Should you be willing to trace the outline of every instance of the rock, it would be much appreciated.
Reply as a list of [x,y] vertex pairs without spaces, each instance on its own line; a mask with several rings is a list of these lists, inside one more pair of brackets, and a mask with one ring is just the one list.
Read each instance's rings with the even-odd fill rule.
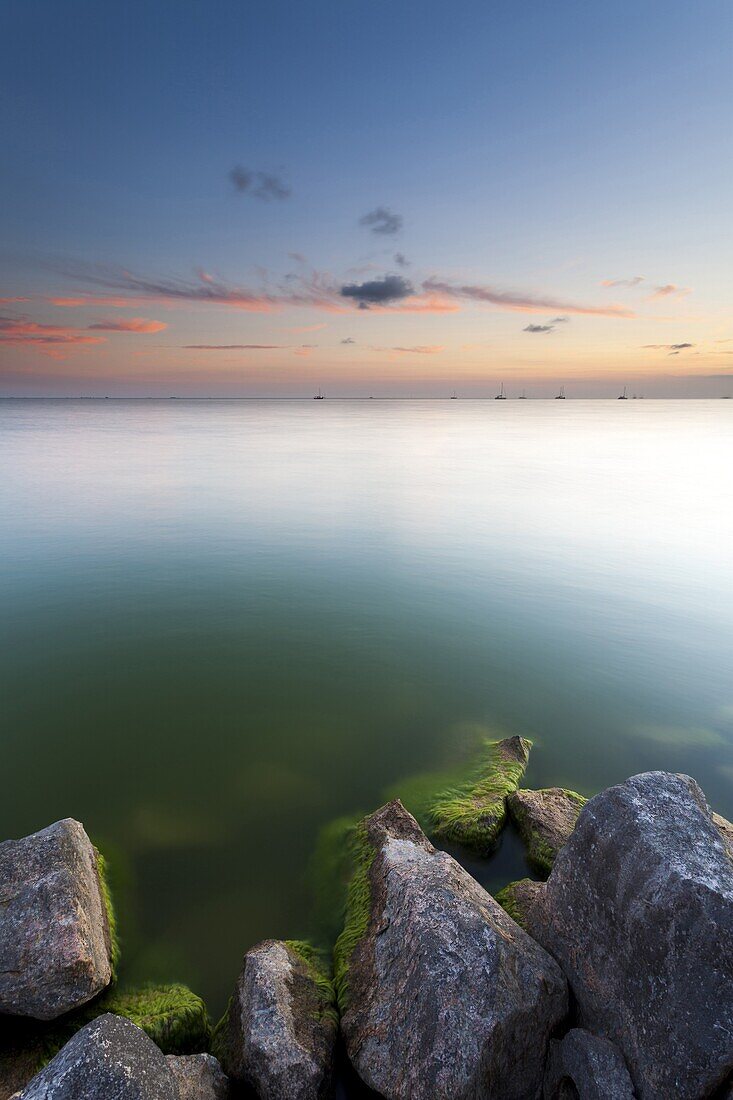
[[733,823],[713,811],[711,815],[714,824],[720,833],[730,853],[733,857]]
[[111,1014],[105,1014],[87,1025],[73,1037],[41,1072],[34,1077],[19,1096],[19,1100],[179,1100],[178,1092],[164,1055],[148,1037],[131,1022]]
[[229,1100],[230,1093],[228,1081],[216,1059],[207,1053],[185,1056],[167,1056],[166,1061],[178,1091],[178,1100]]
[[458,843],[484,855],[489,854],[495,846],[506,821],[506,796],[517,788],[526,768],[532,743],[518,735],[501,740],[484,742],[480,754],[466,776],[437,776],[415,777],[402,785],[407,806],[415,815],[427,834],[439,841]]
[[733,1069],[733,863],[714,824],[699,786],[689,777],[660,772],[641,774],[596,796],[586,805],[568,842],[559,852],[533,925],[533,933],[555,956],[568,978],[583,1026],[615,1043],[622,1051],[640,1100],[671,1096],[679,1100],[693,1100],[713,1093]]
[[311,945],[292,941],[265,940],[248,951],[226,1016],[217,1029],[215,1048],[228,1075],[235,1080],[253,1088],[260,1100],[315,1100],[328,1094],[331,1084],[337,1024],[332,985]]
[[20,840],[11,840],[0,844],[0,1012],[50,1020],[89,1001],[106,987],[112,978],[112,934],[98,866],[98,855],[80,823],[68,818]]
[[507,796],[508,811],[527,847],[528,859],[541,874],[549,874],[559,850],[567,841],[575,826],[579,813],[588,800],[576,792],[556,787],[539,790],[518,789]]
[[502,907],[522,929],[534,938],[533,930],[537,912],[545,892],[545,883],[526,878],[509,884],[495,895],[495,899]]
[[[552,1040],[543,1090],[543,1100],[567,1100],[570,1096],[575,1095],[584,1100],[634,1100],[634,1093],[631,1079],[622,1055],[615,1045],[582,1029],[574,1029],[569,1031],[561,1041]],[[573,1094],[570,1085],[577,1091]]]
[[335,958],[342,1031],[348,1055],[364,1083],[392,1100],[433,1100],[437,1098],[523,1100],[540,1095],[548,1038],[567,1013],[567,988],[558,966],[446,852],[436,851],[399,801],[393,801],[362,821],[353,840],[354,871],[349,890],[346,924],[336,946]]

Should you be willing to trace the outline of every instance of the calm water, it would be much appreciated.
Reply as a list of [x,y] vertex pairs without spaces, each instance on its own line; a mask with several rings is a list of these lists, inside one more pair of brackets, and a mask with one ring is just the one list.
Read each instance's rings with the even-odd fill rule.
[[[720,812],[733,815],[733,402],[179,402],[0,402],[1,683],[4,775],[0,836],[20,836],[67,814],[79,817],[113,860],[128,979],[183,978],[221,1009],[246,948],[263,936],[298,936],[309,929],[307,863],[319,828],[335,816],[375,806],[398,778],[451,761],[477,727],[523,733],[536,740],[527,783],[568,785],[589,793],[637,771],[658,767],[692,772]],[[494,861],[471,869],[495,887],[524,871],[517,840],[510,832]]]

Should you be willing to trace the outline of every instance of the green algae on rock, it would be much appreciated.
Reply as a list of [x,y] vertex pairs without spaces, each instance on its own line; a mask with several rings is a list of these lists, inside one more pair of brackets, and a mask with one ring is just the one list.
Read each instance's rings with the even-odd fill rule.
[[[489,854],[495,846],[507,817],[506,798],[517,788],[526,769],[532,742],[518,735],[501,740],[485,742],[480,757],[469,775],[461,782],[436,792],[423,807],[418,807],[418,821],[423,817],[425,831],[436,840],[458,843],[483,855]],[[406,807],[411,809],[408,793]]]
[[308,865],[308,879],[312,901],[311,908],[311,924],[315,941],[330,952],[343,927],[348,888],[352,870],[350,854],[350,839],[360,819],[358,815],[341,817],[328,822],[319,832],[314,851]]
[[100,851],[95,846],[96,866],[101,896],[107,919],[109,938],[110,961],[112,974],[112,983],[116,980],[120,954],[120,948],[117,921],[109,881],[108,863]]
[[318,1002],[315,1012],[316,1019],[330,1019],[336,1026],[338,1022],[338,1014],[336,1008],[335,986],[331,968],[324,953],[309,941],[305,940],[283,940],[285,948],[300,961],[305,968],[306,972],[313,982],[316,989]]
[[550,873],[558,852],[568,840],[575,826],[578,816],[588,800],[576,792],[557,787],[538,790],[521,789],[511,793],[507,799],[507,808],[527,848],[527,855],[530,862],[544,876]]
[[545,889],[545,883],[526,878],[510,883],[494,895],[496,901],[515,922],[525,931],[532,935],[533,916]]
[[351,871],[348,887],[343,928],[336,941],[334,949],[334,982],[339,1011],[342,1015],[347,1007],[349,998],[348,981],[350,961],[356,947],[366,933],[368,927],[371,907],[371,890],[369,874],[376,852],[368,838],[366,818],[353,828],[348,837],[348,853]]

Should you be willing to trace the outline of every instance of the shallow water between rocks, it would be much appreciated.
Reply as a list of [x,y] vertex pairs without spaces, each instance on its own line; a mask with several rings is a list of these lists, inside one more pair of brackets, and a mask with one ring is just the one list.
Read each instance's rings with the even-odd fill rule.
[[[0,836],[21,836],[64,816],[76,816],[110,859],[123,941],[124,979],[182,979],[207,998],[214,1016],[223,1009],[245,950],[261,937],[300,937],[309,931],[308,863],[319,829],[336,816],[373,809],[403,776],[448,767],[480,736],[520,733],[535,740],[525,786],[565,785],[588,795],[637,771],[662,768],[694,774],[717,810],[733,816],[733,403],[718,401],[565,402],[421,401],[7,401],[0,402],[0,681],[4,773]],[[454,853],[491,890],[526,872],[520,841],[510,829],[489,862]]]

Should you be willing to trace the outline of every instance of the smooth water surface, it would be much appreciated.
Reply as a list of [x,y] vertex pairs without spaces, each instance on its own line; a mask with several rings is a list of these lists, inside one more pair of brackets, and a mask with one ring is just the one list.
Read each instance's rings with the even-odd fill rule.
[[[218,402],[108,401],[0,402],[1,683],[4,775],[0,836],[21,836],[67,814],[81,819],[113,863],[127,979],[182,978],[221,1010],[246,948],[264,936],[295,937],[309,931],[308,862],[319,828],[337,815],[374,808],[401,777],[450,763],[481,730],[519,732],[535,739],[527,784],[571,786],[588,794],[643,769],[666,768],[695,774],[716,809],[733,815],[733,402]],[[492,889],[525,871],[519,841],[509,832],[495,860],[469,867]]]

